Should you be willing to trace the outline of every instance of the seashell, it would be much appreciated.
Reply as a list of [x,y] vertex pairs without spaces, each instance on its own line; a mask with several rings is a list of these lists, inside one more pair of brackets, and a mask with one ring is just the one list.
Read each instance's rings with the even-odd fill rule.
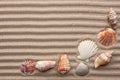
[[113,44],[115,41],[115,33],[113,29],[109,28],[105,28],[103,31],[99,32],[97,39],[99,43],[100,43],[105,46],[109,46]]
[[105,65],[109,63],[111,59],[113,51],[109,51],[104,53],[103,53],[98,56],[95,60],[94,65],[95,63],[95,68],[98,68],[100,66]]
[[70,65],[69,60],[67,54],[61,54],[58,62],[58,68],[57,69],[59,73],[64,74],[68,72],[69,72],[70,68],[71,68]]
[[56,61],[38,61],[35,66],[39,71],[43,72],[53,68],[56,66]]
[[33,73],[35,69],[35,65],[33,61],[30,59],[26,59],[21,65],[20,70],[21,68],[21,72],[23,72],[25,74],[29,74]]
[[80,76],[84,76],[88,74],[89,70],[88,66],[85,64],[81,62],[80,62],[76,69],[76,74]]
[[80,54],[78,57],[77,55],[78,59],[85,60],[86,60],[95,55],[98,49],[96,43],[94,41],[90,40],[84,40],[80,42],[78,46],[78,50]]
[[116,25],[118,21],[117,15],[115,11],[111,8],[110,9],[108,16],[108,21],[111,27],[114,29],[114,25]]

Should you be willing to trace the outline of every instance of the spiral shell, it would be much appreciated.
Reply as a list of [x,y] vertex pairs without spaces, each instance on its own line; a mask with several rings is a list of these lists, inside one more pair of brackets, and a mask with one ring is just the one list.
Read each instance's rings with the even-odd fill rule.
[[105,46],[109,46],[113,44],[115,41],[115,33],[113,29],[109,28],[105,28],[103,31],[99,32],[97,39],[99,43],[100,43]]
[[94,41],[90,40],[84,40],[80,42],[78,46],[78,50],[80,55],[79,54],[78,59],[85,60],[86,60],[95,55],[98,49],[96,43]]
[[37,65],[35,66],[39,71],[44,72],[55,67],[56,63],[56,61],[39,61],[35,64]]
[[103,53],[99,55],[96,59],[94,63],[95,64],[95,68],[98,68],[100,66],[105,65],[109,63],[111,59],[113,51],[109,51],[104,53]]
[[70,65],[69,60],[67,54],[61,54],[58,62],[58,68],[57,69],[59,73],[64,74],[68,72],[69,72],[70,68],[71,68]]
[[29,74],[33,73],[35,69],[35,65],[33,61],[30,59],[26,59],[21,65],[20,69],[22,70],[20,71],[27,75],[28,74]]
[[117,15],[115,11],[111,8],[110,9],[108,16],[108,22],[113,29],[114,29],[114,28],[118,21]]

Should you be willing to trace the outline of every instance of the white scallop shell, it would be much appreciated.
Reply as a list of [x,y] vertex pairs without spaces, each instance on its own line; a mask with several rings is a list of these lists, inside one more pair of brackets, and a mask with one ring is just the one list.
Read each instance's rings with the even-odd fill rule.
[[95,55],[98,49],[96,43],[94,41],[90,40],[83,40],[85,41],[81,41],[78,46],[78,50],[80,54],[78,57],[78,58],[82,60],[86,60]]

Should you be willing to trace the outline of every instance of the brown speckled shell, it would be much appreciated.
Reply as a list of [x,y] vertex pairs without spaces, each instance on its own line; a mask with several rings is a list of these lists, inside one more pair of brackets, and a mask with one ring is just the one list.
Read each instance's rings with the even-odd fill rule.
[[58,68],[57,68],[59,73],[63,74],[67,73],[70,69],[70,65],[68,57],[66,54],[61,54],[61,55],[58,62]]

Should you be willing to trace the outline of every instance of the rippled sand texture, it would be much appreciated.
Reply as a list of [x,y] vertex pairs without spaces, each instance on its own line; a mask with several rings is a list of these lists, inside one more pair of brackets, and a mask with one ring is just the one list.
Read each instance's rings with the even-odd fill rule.
[[[79,51],[77,51],[78,41],[87,38],[96,39],[97,33],[107,25],[106,17],[108,12],[111,7],[116,11],[119,16],[120,14],[120,0],[86,0],[0,0],[0,80],[34,80],[68,80],[74,79],[77,80],[111,80],[119,80],[120,78],[120,35],[120,27],[118,27],[117,34],[117,41],[110,49],[114,50],[113,58],[111,62],[111,63],[104,67],[102,67],[96,70],[93,65],[95,57],[91,59],[89,64],[90,68],[90,72],[87,76],[83,77],[80,77],[74,74],[74,69],[77,65],[79,61],[75,59]],[[33,75],[31,76],[23,77],[19,69],[19,66],[24,59],[29,58],[31,58],[35,60],[35,61],[40,60],[58,60],[59,56],[61,52],[65,52],[68,54],[71,64],[72,68],[70,72],[64,76],[61,76],[58,72],[57,74],[56,68],[44,73],[38,72],[40,71],[35,71]],[[98,53],[102,52],[105,48],[101,48]],[[118,23],[118,26],[120,26],[120,23]]]

